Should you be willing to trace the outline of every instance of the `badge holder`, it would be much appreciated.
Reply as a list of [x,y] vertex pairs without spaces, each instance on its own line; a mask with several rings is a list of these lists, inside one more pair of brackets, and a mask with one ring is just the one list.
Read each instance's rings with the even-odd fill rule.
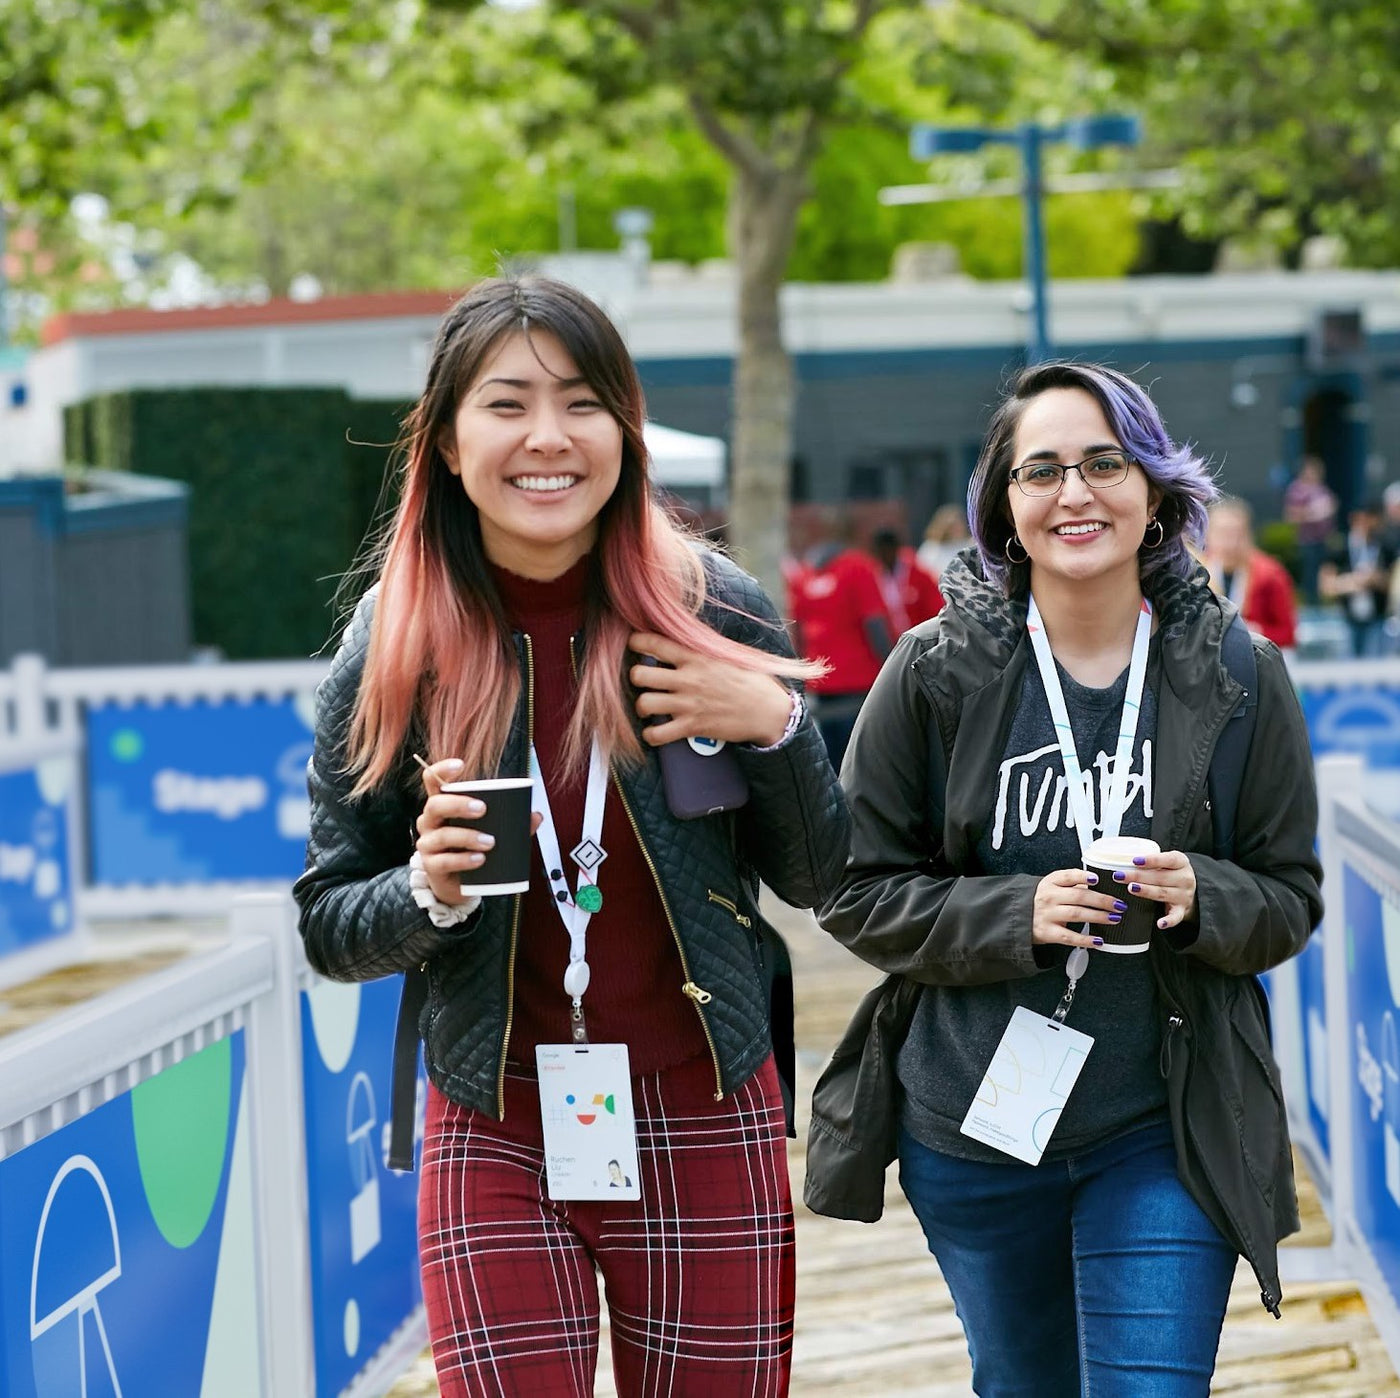
[[1093,1038],[1064,1023],[1078,982],[1088,964],[1088,952],[1078,946],[1071,951],[1066,967],[1068,984],[1059,1006],[1049,1020],[1023,1006],[1017,1007],[962,1124],[961,1133],[1032,1165],[1038,1164],[1094,1042]]
[[556,1201],[637,1201],[641,1198],[637,1144],[627,1046],[623,1044],[539,1045],[536,1051],[549,1199]]

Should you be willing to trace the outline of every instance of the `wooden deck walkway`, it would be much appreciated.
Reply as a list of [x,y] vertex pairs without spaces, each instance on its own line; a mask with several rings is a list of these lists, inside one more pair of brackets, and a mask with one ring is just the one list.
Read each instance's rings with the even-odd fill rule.
[[[969,1369],[963,1334],[946,1289],[891,1172],[885,1218],[874,1227],[820,1218],[797,1205],[798,1275],[793,1395],[804,1398],[970,1398]],[[1400,1394],[1400,1383],[1355,1287],[1348,1284],[1287,1285],[1282,1322],[1263,1312],[1253,1275],[1242,1262],[1230,1301],[1212,1392],[1251,1398],[1372,1398]],[[822,933],[811,918],[774,904],[766,909],[790,942],[797,979],[797,1031],[801,1085],[807,1093],[860,995],[877,977]],[[426,1354],[392,1389],[388,1398],[438,1398],[430,1356]],[[1315,1245],[1327,1241],[1327,1224],[1300,1163],[1304,1228],[1293,1244]],[[800,1201],[804,1162],[805,1119],[789,1154],[794,1197]],[[595,1398],[615,1398],[605,1340]]]

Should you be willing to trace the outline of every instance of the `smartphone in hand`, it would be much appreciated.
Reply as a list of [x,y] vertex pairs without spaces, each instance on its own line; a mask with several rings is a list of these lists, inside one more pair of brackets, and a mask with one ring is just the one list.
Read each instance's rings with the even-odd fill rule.
[[[698,736],[669,742],[656,749],[668,807],[678,819],[692,819],[736,809],[745,805],[749,797],[749,786],[735,755],[725,741]],[[642,664],[661,665],[655,657],[640,656]],[[657,716],[651,723],[667,722],[666,716]]]

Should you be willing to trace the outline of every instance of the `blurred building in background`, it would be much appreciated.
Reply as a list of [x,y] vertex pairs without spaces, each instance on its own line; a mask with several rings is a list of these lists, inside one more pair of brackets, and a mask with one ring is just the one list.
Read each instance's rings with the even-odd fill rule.
[[[1321,456],[1343,512],[1400,475],[1400,273],[1325,269],[1055,282],[1052,292],[1058,353],[1107,361],[1149,384],[1174,436],[1197,443],[1218,468],[1227,490],[1248,500],[1261,520],[1277,516],[1282,485],[1305,454]],[[793,482],[794,503],[895,502],[907,534],[916,538],[938,504],[962,498],[989,408],[1005,375],[1021,362],[1029,300],[1021,283],[974,282],[940,258],[905,257],[885,283],[787,285],[783,293],[785,333],[799,379]],[[25,431],[0,444],[0,471],[53,469],[62,458],[62,408],[91,396],[127,388],[188,385],[337,386],[355,397],[410,400],[419,392],[435,327],[453,294],[433,291],[165,311],[127,310],[56,317],[23,372]],[[571,279],[609,306],[640,363],[652,418],[677,429],[728,439],[736,324],[733,270],[723,262],[692,269],[656,262],[640,270],[621,253],[540,258],[537,270]]]

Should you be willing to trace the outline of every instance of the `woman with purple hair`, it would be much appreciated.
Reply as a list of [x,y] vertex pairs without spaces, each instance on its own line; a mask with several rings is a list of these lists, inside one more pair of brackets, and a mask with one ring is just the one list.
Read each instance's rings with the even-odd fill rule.
[[[1136,382],[1098,364],[1050,363],[1024,369],[993,417],[968,493],[974,543],[944,572],[945,611],[907,633],[886,662],[856,725],[843,773],[855,827],[844,883],[820,912],[823,926],[887,977],[865,1000],[815,1093],[806,1200],[819,1213],[878,1218],[885,1165],[898,1156],[901,1182],[951,1290],[968,1339],[977,1394],[1173,1398],[1207,1394],[1237,1256],[1253,1264],[1266,1308],[1279,1307],[1276,1241],[1298,1225],[1287,1130],[1257,975],[1301,949],[1321,914],[1314,778],[1305,725],[1278,648],[1253,637],[1253,738],[1221,743],[1245,690],[1224,657],[1236,611],[1191,558],[1216,489],[1200,457],[1169,439],[1156,406]],[[1243,762],[1233,825],[1222,835],[1211,815],[1216,745]]]

